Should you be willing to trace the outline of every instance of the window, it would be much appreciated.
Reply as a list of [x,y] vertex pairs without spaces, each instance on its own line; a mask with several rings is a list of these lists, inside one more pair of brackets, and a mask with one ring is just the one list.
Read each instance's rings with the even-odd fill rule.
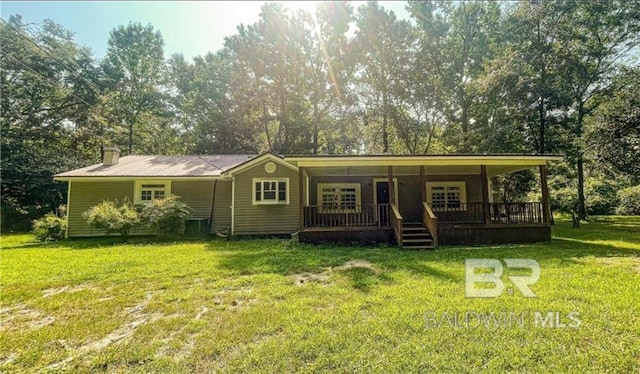
[[445,211],[450,210],[455,211],[466,210],[466,187],[465,182],[426,182],[427,196],[427,202],[430,204],[434,211]]
[[318,193],[317,194],[318,204],[321,208],[321,212],[355,212],[359,211],[361,203],[361,195],[360,184],[356,183],[338,184],[319,183],[317,186]]
[[136,181],[135,187],[135,203],[144,203],[149,202],[155,199],[161,199],[170,194],[170,181]]
[[282,179],[254,179],[253,180],[254,191],[253,198],[253,204],[288,204],[288,178]]

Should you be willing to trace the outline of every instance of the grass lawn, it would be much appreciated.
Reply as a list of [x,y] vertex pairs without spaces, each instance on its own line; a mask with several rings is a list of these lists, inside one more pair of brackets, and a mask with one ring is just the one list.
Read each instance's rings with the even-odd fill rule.
[[[442,247],[435,251],[401,251],[394,247],[360,248],[306,246],[282,240],[255,240],[154,243],[135,239],[124,245],[113,239],[72,240],[48,244],[34,244],[32,235],[4,235],[0,255],[0,369],[4,372],[48,371],[171,372],[251,371],[272,372],[360,371],[365,372],[507,372],[640,372],[640,217],[602,217],[573,230],[567,221],[558,222],[550,244],[472,248]],[[489,299],[465,298],[464,260],[468,258],[531,258],[541,265],[541,278],[531,288],[538,297],[525,299],[506,278],[519,270],[505,270],[505,295]],[[517,316],[516,321],[485,318],[492,313],[496,316]]]

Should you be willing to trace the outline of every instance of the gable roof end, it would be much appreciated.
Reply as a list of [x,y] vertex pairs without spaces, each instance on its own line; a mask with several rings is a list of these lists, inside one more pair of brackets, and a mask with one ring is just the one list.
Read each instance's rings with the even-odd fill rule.
[[295,171],[298,171],[298,168],[284,160],[284,157],[276,154],[270,151],[267,151],[245,162],[235,166],[227,170],[222,174],[227,175],[233,175],[244,171],[262,162],[267,160],[272,161],[278,164],[289,168]]

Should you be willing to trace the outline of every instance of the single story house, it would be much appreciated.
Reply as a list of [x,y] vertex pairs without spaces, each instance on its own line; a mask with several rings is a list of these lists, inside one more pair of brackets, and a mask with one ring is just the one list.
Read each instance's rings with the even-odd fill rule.
[[[345,242],[362,241],[392,242],[403,248],[432,248],[439,244],[491,244],[533,242],[550,240],[549,200],[546,177],[546,162],[561,160],[561,156],[508,154],[480,155],[457,154],[451,155],[364,155],[342,156],[283,156],[268,152],[259,155],[147,156],[132,155],[120,158],[118,148],[105,148],[103,163],[54,175],[56,180],[68,182],[68,237],[103,236],[103,231],[91,228],[82,217],[83,212],[104,200],[125,200],[140,203],[171,194],[177,195],[193,209],[191,219],[200,221],[208,233],[228,233],[232,235],[280,235],[297,233],[300,240],[306,242],[339,241]],[[540,200],[533,202],[498,202],[493,199],[490,186],[491,177],[510,173],[533,167],[540,173]]]

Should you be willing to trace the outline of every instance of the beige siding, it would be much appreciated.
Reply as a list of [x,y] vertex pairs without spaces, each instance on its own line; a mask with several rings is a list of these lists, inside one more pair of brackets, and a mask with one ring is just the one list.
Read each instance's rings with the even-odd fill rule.
[[[299,219],[299,200],[298,173],[290,168],[278,164],[275,172],[270,174],[265,171],[264,165],[268,160],[239,173],[235,177],[235,229],[234,234],[239,235],[280,234],[292,233],[298,231]],[[252,178],[289,178],[289,204],[267,205],[252,205],[253,189]]]
[[101,236],[105,235],[104,230],[93,229],[87,224],[82,215],[87,210],[105,200],[117,200],[121,201],[126,198],[133,203],[134,185],[134,181],[107,181],[103,182],[97,181],[88,182],[78,181],[71,181],[70,186],[71,190],[68,208],[69,237],[90,236]]
[[[225,232],[230,229],[231,219],[231,182],[224,180],[219,180],[215,181],[176,181],[172,182],[172,193],[181,197],[181,199],[192,208],[191,218],[211,219],[211,210],[212,204],[214,205],[213,218],[211,225],[211,232]],[[214,189],[216,195],[214,200],[213,198]]]
[[216,195],[214,205],[214,215],[212,225],[212,232],[225,232],[230,229],[231,225],[231,181],[218,180],[215,187]]
[[173,181],[171,184],[171,193],[180,197],[180,200],[187,204],[191,209],[191,213],[190,217],[201,219],[209,219],[211,214],[212,199],[213,191],[213,181]]
[[[88,236],[104,236],[104,230],[94,229],[87,225],[81,213],[105,200],[116,200],[123,201],[126,197],[129,201],[134,202],[134,181],[124,181],[86,182],[72,181],[71,186],[71,191],[69,209],[69,237]],[[171,193],[180,196],[180,200],[189,205],[192,210],[191,217],[211,219],[211,209],[214,181],[182,180],[171,182]],[[225,231],[230,228],[231,216],[231,181],[217,180],[216,195],[212,228],[212,232],[219,231]],[[134,234],[140,235],[151,234],[150,230],[138,229]]]

